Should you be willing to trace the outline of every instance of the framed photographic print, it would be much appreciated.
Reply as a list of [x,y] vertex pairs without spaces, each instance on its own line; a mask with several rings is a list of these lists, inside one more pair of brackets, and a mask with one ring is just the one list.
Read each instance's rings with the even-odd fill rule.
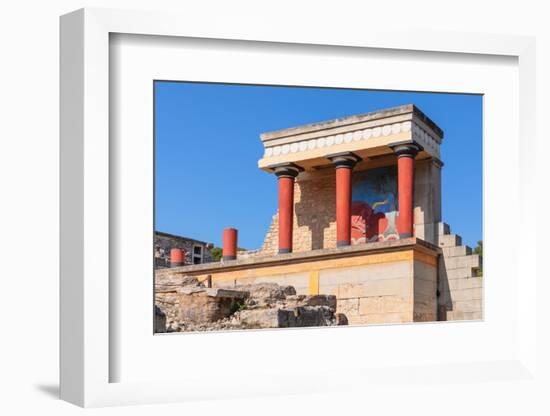
[[[176,332],[424,322],[482,319],[482,96],[474,94],[415,93],[407,92],[189,82],[156,81],[154,85],[155,103],[155,287],[156,333]],[[446,197],[447,218],[457,218],[455,228],[463,228],[476,252],[443,222],[442,197]],[[322,119],[333,114],[331,120],[260,133],[262,128]],[[454,139],[442,184],[444,130],[446,142]],[[447,126],[440,127],[418,108],[428,106]],[[240,228],[224,228],[224,221]]]
[[536,194],[527,176],[535,146],[518,146],[520,140],[534,141],[534,42],[530,38],[465,34],[402,32],[394,28],[347,29],[340,32],[285,30],[267,25],[236,33],[231,25],[205,28],[190,18],[165,14],[86,9],[61,17],[61,165],[62,213],[61,396],[82,407],[275,394],[375,390],[397,378],[403,384],[439,382],[441,376],[473,383],[490,380],[533,380],[536,324],[532,321],[536,272],[528,242],[534,238],[532,205]]

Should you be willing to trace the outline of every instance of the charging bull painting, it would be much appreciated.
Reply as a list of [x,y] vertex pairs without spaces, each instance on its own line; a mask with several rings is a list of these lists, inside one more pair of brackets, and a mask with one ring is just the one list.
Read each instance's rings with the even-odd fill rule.
[[389,166],[355,173],[352,188],[352,225],[351,236],[352,244],[367,242],[398,240],[399,236],[396,225],[397,209],[397,171],[395,166]]

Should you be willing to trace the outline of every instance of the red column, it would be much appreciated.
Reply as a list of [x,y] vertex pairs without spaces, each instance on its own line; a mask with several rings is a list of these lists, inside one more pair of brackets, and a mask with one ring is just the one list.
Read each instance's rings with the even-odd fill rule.
[[279,244],[279,253],[287,253],[292,252],[293,226],[293,210],[294,178],[290,177],[279,177],[278,182],[278,190],[279,200],[278,204],[279,220],[279,234],[278,238]]
[[336,216],[337,230],[336,234],[338,247],[343,246],[351,245],[351,214],[352,192],[352,186],[351,182],[352,174],[352,169],[347,167],[341,167],[336,169]]
[[351,152],[345,152],[326,156],[330,159],[335,166],[336,172],[336,205],[337,247],[348,246],[351,244],[351,215],[352,193],[352,171],[357,162],[362,159]]
[[237,244],[238,230],[234,228],[225,228],[223,231],[223,239],[222,252],[223,260],[235,260],[237,257]]
[[185,262],[185,251],[181,249],[177,248],[172,248],[170,252],[170,266],[172,267],[176,267],[183,266]]
[[294,191],[294,185],[295,179],[299,172],[303,169],[296,165],[292,164],[285,164],[272,167],[278,178],[278,222],[279,228],[278,232],[279,254],[289,253],[292,252],[293,234]]
[[397,228],[401,238],[413,237],[414,209],[414,181],[415,159],[419,149],[416,145],[403,145],[395,148],[394,150],[397,156],[398,174],[398,205],[399,209],[397,221]]

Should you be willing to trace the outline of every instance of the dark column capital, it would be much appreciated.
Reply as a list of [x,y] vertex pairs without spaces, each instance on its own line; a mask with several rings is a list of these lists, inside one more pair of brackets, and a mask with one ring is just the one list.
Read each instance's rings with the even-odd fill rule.
[[293,163],[284,163],[268,166],[268,168],[279,178],[285,177],[296,178],[300,172],[301,172],[305,169]]
[[341,152],[339,153],[335,153],[324,156],[332,162],[336,169],[341,168],[348,168],[353,169],[357,163],[363,159],[352,152]]
[[398,158],[403,157],[408,157],[415,158],[419,151],[423,150],[423,147],[415,142],[411,142],[413,143],[401,144],[392,147],[392,149]]

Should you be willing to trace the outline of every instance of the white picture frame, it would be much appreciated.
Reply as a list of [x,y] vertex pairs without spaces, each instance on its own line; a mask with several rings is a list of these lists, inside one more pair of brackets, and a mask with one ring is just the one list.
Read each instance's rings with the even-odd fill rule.
[[[201,375],[199,367],[181,379],[146,378],[127,381],[113,374],[112,368],[123,358],[112,346],[113,332],[112,320],[119,306],[113,304],[113,292],[119,290],[109,279],[114,267],[109,255],[115,241],[110,230],[116,220],[112,216],[111,173],[118,169],[110,154],[110,54],[110,35],[115,34],[165,37],[159,41],[182,38],[275,43],[284,51],[286,45],[331,45],[332,50],[356,48],[390,51],[433,52],[443,56],[469,55],[473,61],[477,55],[505,56],[517,59],[519,95],[515,140],[534,144],[502,152],[516,160],[507,176],[515,186],[508,192],[523,201],[519,212],[536,203],[537,186],[527,169],[532,169],[536,154],[535,109],[535,43],[533,38],[486,34],[413,32],[389,26],[361,28],[348,27],[344,30],[334,31],[314,27],[306,32],[297,27],[282,28],[265,23],[235,26],[229,23],[213,26],[176,14],[98,9],[83,9],[61,17],[61,340],[61,398],[81,406],[102,406],[276,394],[299,394],[351,390],[360,394],[365,388],[371,391],[399,379],[401,383],[425,386],[438,381],[443,368],[454,380],[473,383],[489,380],[537,383],[536,337],[536,280],[540,272],[536,268],[536,253],[527,242],[536,241],[536,230],[529,226],[525,215],[519,215],[524,230],[509,260],[518,266],[508,271],[509,288],[517,284],[512,317],[515,323],[506,329],[497,317],[489,316],[485,322],[455,325],[450,331],[482,334],[491,321],[504,333],[508,329],[510,343],[491,359],[481,353],[478,360],[473,354],[461,356],[460,360],[402,362],[393,367],[384,364],[380,367],[367,363],[347,361],[340,368],[335,363],[310,374],[308,384],[293,379],[286,373],[239,364],[244,376],[229,384]],[[286,343],[295,342],[306,344],[324,339],[327,333],[314,330],[291,330],[246,334],[247,343],[259,348],[254,342]],[[380,337],[395,336],[413,331],[426,331],[426,337],[432,337],[430,325],[403,326],[392,328],[391,335],[383,327],[369,328],[371,334],[378,330]],[[337,336],[349,346],[364,340],[365,328],[337,328]],[[193,338],[156,337],[156,344],[193,343]],[[486,269],[491,269],[491,248],[487,247]],[[225,342],[243,334],[223,334]],[[486,291],[503,284],[493,280]],[[494,183],[495,175],[485,169],[485,173]],[[325,382],[327,376],[336,381],[330,384]],[[133,344],[136,351],[145,346]]]

